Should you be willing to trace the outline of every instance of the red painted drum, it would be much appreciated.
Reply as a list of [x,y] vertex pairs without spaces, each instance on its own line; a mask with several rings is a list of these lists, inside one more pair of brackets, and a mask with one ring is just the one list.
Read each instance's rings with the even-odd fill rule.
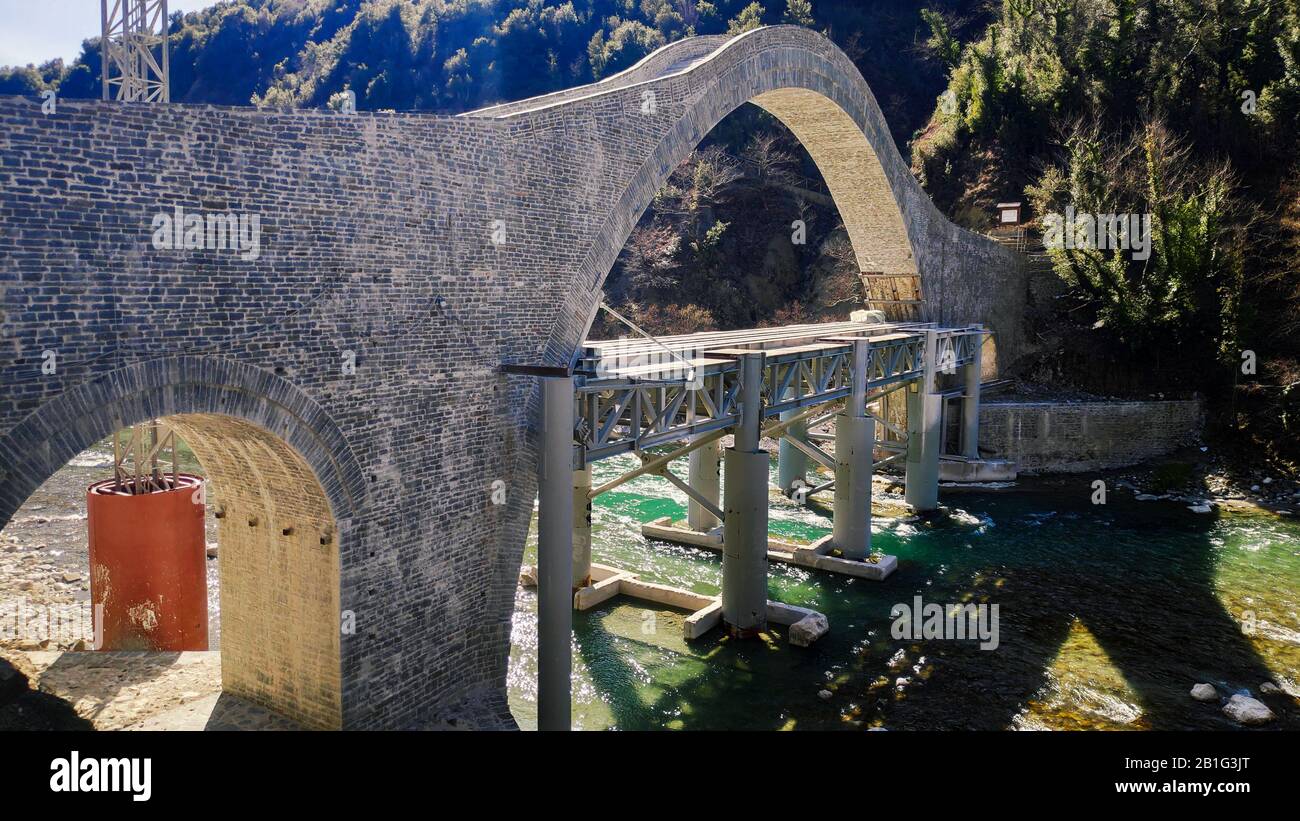
[[92,613],[97,650],[208,650],[208,611],[202,478],[180,473],[175,486],[168,490],[132,495],[113,491],[117,483],[111,479],[90,485],[87,495]]

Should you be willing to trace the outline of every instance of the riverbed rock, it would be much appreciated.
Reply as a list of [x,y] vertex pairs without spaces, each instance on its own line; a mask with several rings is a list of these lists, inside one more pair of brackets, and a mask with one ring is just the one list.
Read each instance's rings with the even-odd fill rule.
[[1280,694],[1285,692],[1284,690],[1272,681],[1266,681],[1261,684],[1259,688],[1259,692],[1264,695],[1275,694]]
[[831,691],[824,689],[818,691],[818,697],[823,700],[828,700],[834,695]]
[[815,642],[829,630],[828,618],[818,612],[808,615],[791,625],[789,632],[788,640],[792,645],[806,647]]
[[1230,718],[1241,724],[1254,726],[1265,724],[1274,720],[1275,716],[1269,708],[1257,699],[1239,694],[1234,694],[1223,708],[1223,712]]
[[1193,698],[1199,701],[1205,702],[1218,701],[1218,693],[1212,685],[1207,683],[1198,683],[1192,688],[1190,693]]
[[1195,513],[1199,513],[1203,514],[1212,512],[1212,507],[1208,504],[1196,504],[1188,507],[1188,509]]

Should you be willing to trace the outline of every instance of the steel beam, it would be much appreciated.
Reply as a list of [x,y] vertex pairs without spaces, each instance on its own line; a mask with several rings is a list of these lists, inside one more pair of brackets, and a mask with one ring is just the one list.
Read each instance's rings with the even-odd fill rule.
[[540,730],[569,730],[571,726],[571,647],[573,598],[574,512],[572,459],[574,422],[573,377],[542,378],[543,395],[539,471],[538,543],[538,726]]
[[792,448],[802,452],[815,461],[829,469],[834,470],[835,464],[834,458],[820,448],[807,441],[797,440],[792,440],[790,443]]
[[603,485],[592,490],[589,495],[594,498],[642,475],[657,473],[660,468],[677,458],[692,452],[726,436],[726,430],[722,429],[703,435],[688,444],[669,453],[645,462],[639,467],[608,482]]

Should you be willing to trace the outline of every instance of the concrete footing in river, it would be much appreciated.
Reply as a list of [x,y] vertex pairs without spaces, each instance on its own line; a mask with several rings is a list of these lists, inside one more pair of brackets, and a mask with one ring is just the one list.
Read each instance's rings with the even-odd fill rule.
[[[828,535],[810,545],[805,546],[768,538],[767,555],[768,560],[807,567],[872,580],[883,580],[897,568],[897,556],[878,554],[861,561],[833,556],[832,536]],[[721,527],[703,534],[674,524],[671,517],[664,517],[642,525],[642,534],[647,537],[669,542],[705,548],[721,552],[723,548],[723,537]]]
[[[583,612],[619,595],[691,611],[683,626],[683,637],[688,640],[699,638],[722,622],[722,604],[720,598],[683,589],[640,580],[638,574],[615,567],[594,563],[590,567],[590,584],[574,591],[573,608]],[[828,632],[829,623],[824,615],[814,610],[769,600],[766,604],[766,618],[768,622],[790,627],[789,642],[799,646],[807,646]],[[526,587],[537,587],[536,569],[529,564],[521,568],[520,583]]]
[[1016,463],[1008,460],[990,459],[974,459],[942,458],[939,464],[938,480],[944,482],[979,482],[1014,481],[1018,476]]

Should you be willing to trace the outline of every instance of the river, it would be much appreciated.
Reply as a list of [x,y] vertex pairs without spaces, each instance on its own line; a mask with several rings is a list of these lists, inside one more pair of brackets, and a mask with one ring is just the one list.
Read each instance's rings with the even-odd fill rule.
[[[765,638],[733,642],[717,630],[689,644],[680,635],[685,613],[620,597],[574,617],[573,716],[576,729],[1223,729],[1237,727],[1216,705],[1193,701],[1188,692],[1196,682],[1212,683],[1223,697],[1242,691],[1258,697],[1261,683],[1272,680],[1294,695],[1300,692],[1300,520],[1259,511],[1196,513],[1179,501],[1136,501],[1132,492],[1115,488],[1097,505],[1089,477],[1024,480],[1001,489],[941,489],[941,514],[925,520],[907,516],[898,497],[878,491],[873,526],[873,548],[899,556],[899,569],[881,583],[776,563],[769,565],[769,597],[826,613],[831,631],[810,649],[790,646],[781,627]],[[642,579],[717,595],[722,561],[715,552],[643,539],[639,525],[663,516],[685,518],[686,496],[660,478],[642,477],[596,499],[593,512],[593,559],[639,573]],[[928,603],[981,603],[998,606],[998,646],[982,651],[978,641],[893,639],[891,609],[918,596]],[[508,686],[512,713],[523,728],[536,727],[536,591],[518,588]],[[788,540],[810,541],[830,532],[830,509],[816,503],[804,509],[772,492],[769,533]],[[1279,716],[1272,728],[1300,729],[1300,716],[1285,695],[1267,700]],[[627,455],[594,464],[595,486],[638,465]],[[535,562],[535,528],[524,561]],[[684,479],[685,459],[673,464]]]

